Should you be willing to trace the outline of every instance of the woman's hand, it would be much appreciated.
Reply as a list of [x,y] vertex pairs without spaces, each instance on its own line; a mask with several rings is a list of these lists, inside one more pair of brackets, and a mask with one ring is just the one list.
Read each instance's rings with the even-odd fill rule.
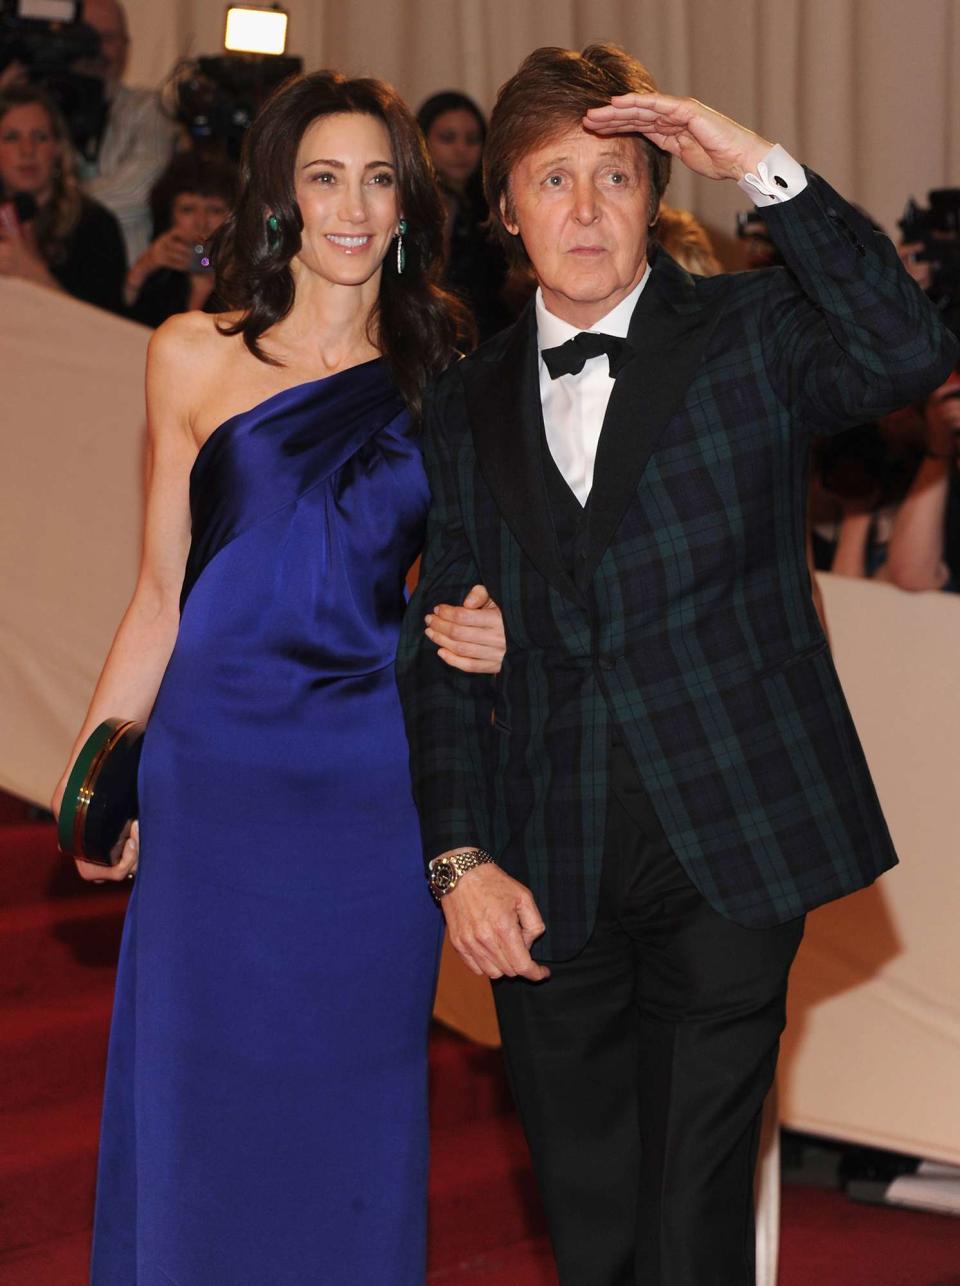
[[609,135],[635,132],[642,134],[657,147],[677,157],[693,172],[712,179],[741,179],[747,173],[755,173],[757,165],[773,145],[752,131],[692,98],[679,98],[664,94],[628,94],[613,97],[609,105],[590,109],[583,119],[583,127],[598,134]]
[[[138,865],[139,851],[139,823],[134,821],[131,827],[131,832],[124,845],[120,861],[113,868],[75,858],[75,864],[80,877],[94,883],[118,882],[134,874]],[[58,784],[51,801],[51,809],[58,822],[69,773],[69,767]]]
[[113,866],[106,866],[85,861],[81,859],[75,859],[75,865],[80,876],[84,879],[96,883],[119,882],[135,874],[139,858],[139,822],[134,820],[129,837],[124,844],[120,860]]
[[477,585],[470,590],[461,607],[444,604],[436,607],[425,618],[427,637],[438,646],[438,655],[447,664],[464,672],[494,674],[499,673],[506,650],[506,639],[500,610],[483,585]]
[[170,229],[152,241],[129,269],[125,280],[125,300],[128,305],[132,305],[147,278],[159,269],[164,268],[182,272],[188,271],[192,255],[192,243],[175,229]]
[[929,396],[925,408],[925,421],[927,434],[926,449],[929,455],[939,459],[956,459],[960,442],[960,375],[953,371],[948,379]]
[[5,223],[0,233],[0,275],[28,280],[43,286],[59,289],[59,285],[52,276],[37,247],[32,229],[25,230],[15,225]]
[[159,268],[167,268],[179,271],[187,271],[191,261],[192,243],[176,229],[171,229],[158,237],[148,248],[146,252],[150,259],[150,272]]

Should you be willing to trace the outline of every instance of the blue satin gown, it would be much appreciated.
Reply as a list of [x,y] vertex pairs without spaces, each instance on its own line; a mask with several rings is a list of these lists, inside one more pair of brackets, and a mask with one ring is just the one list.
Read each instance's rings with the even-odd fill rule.
[[141,862],[127,917],[118,978],[103,1120],[92,1277],[97,1286],[423,1286],[427,1163],[426,1043],[441,924],[424,882],[393,661],[404,604],[403,578],[421,543],[429,492],[408,416],[382,359],[279,393],[222,424],[202,447],[191,477],[192,537],[178,638],[147,728],[141,767]]

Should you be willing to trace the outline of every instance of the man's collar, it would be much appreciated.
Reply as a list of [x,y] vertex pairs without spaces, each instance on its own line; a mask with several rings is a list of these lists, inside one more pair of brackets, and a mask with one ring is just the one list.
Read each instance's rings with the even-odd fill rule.
[[[639,298],[650,276],[651,269],[649,263],[638,285],[608,313],[586,329],[593,331],[626,338],[633,313]],[[560,345],[573,337],[583,329],[572,325],[548,311],[544,302],[542,292],[538,286],[535,297],[535,310],[539,350]]]

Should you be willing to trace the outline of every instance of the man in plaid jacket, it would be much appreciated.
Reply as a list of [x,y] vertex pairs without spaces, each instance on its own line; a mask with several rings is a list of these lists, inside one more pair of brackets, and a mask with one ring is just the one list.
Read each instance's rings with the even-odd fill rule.
[[[434,496],[419,587],[408,615],[397,664],[430,876],[454,945],[474,971],[493,977],[507,1064],[535,1162],[563,1286],[745,1284],[754,1281],[752,1183],[760,1109],[774,1072],[789,971],[809,908],[868,884],[897,860],[812,602],[802,539],[809,436],[873,419],[932,390],[951,369],[955,346],[888,242],[823,181],[766,140],[695,101],[658,94],[644,68],[615,46],[592,46],[582,52],[538,49],[499,92],[484,162],[490,207],[538,277],[537,298],[513,327],[446,372],[426,400],[424,450]],[[696,280],[647,242],[673,157],[706,178],[736,180],[761,206],[787,268]],[[449,670],[422,629],[435,604],[457,602],[480,580],[502,607],[508,647],[497,681]]]

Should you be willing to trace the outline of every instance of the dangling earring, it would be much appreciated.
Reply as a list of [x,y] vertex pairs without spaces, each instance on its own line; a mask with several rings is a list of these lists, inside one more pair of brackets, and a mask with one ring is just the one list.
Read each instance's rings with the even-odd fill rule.
[[397,272],[400,276],[404,271],[406,260],[403,238],[407,231],[408,227],[406,220],[401,218],[398,225],[397,244]]
[[270,215],[266,221],[268,246],[271,250],[276,249],[280,242],[280,224],[277,215]]

